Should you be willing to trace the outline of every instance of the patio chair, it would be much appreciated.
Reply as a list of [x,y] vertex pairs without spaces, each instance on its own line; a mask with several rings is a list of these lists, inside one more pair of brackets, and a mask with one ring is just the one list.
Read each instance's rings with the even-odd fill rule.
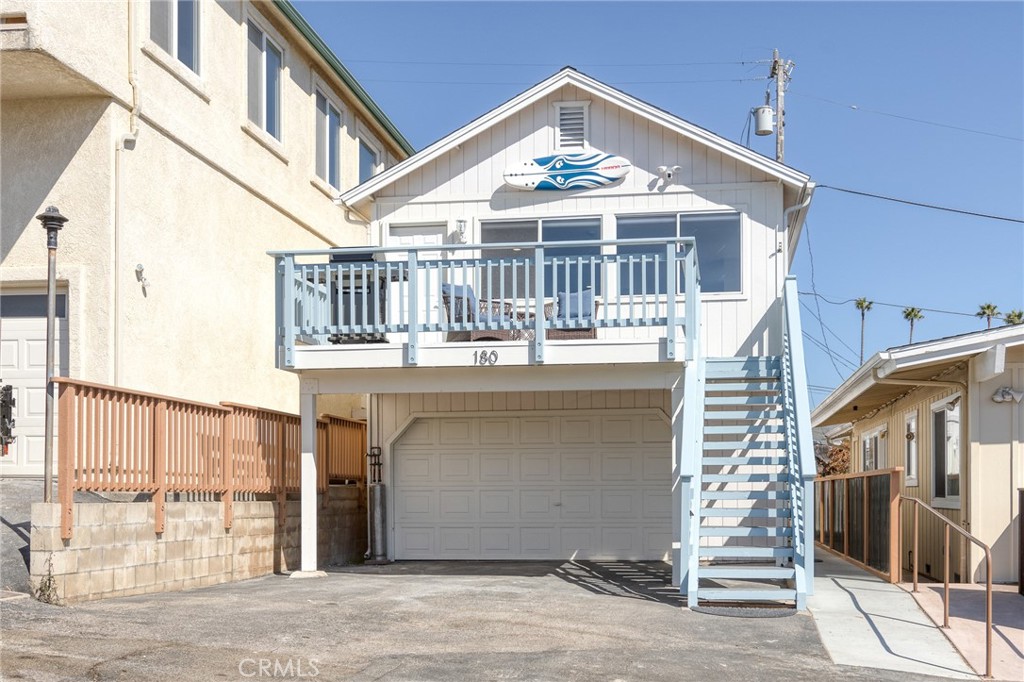
[[601,303],[595,300],[593,289],[588,288],[577,292],[558,292],[556,301],[545,305],[545,318],[557,323],[569,321],[587,326],[572,328],[549,328],[546,332],[547,340],[596,339],[597,335],[597,330],[593,323],[597,316]]
[[[474,323],[480,321],[491,321],[499,323],[510,323],[514,317],[511,303],[496,301],[479,301],[471,286],[442,283],[442,300],[448,321],[452,323]],[[519,330],[507,329],[496,329],[494,330],[471,330],[449,331],[446,336],[446,341],[504,341],[519,340]]]

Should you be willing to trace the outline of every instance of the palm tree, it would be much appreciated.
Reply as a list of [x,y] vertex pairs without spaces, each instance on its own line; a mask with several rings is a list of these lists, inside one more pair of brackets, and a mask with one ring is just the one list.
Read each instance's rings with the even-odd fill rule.
[[908,321],[910,325],[909,343],[913,344],[913,334],[915,322],[924,318],[920,308],[912,307],[907,307],[903,309],[903,318]]
[[979,310],[976,314],[977,317],[987,319],[987,328],[991,329],[992,319],[999,316],[997,306],[991,303],[986,303],[979,306]]
[[1015,309],[1005,314],[1003,319],[1005,325],[1011,325],[1024,324],[1024,311]]
[[860,311],[861,317],[860,359],[860,363],[863,364],[864,356],[865,319],[866,312],[870,311],[874,303],[863,297],[855,300],[855,307]]

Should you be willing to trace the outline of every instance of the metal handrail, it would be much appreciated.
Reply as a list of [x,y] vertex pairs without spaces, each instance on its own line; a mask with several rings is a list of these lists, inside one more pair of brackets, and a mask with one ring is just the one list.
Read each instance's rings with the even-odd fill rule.
[[985,677],[992,678],[992,641],[993,631],[992,598],[992,560],[990,547],[975,537],[922,500],[901,494],[900,502],[906,501],[914,503],[913,539],[913,592],[918,593],[918,568],[919,554],[918,550],[919,532],[919,508],[923,507],[944,524],[944,538],[943,561],[944,567],[943,628],[949,629],[949,577],[950,529],[952,529],[984,550],[986,566],[986,666]]

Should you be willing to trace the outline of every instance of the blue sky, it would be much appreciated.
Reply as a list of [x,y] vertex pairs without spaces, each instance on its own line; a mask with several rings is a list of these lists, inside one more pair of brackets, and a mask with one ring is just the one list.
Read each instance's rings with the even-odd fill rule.
[[[1024,2],[698,3],[694,2],[430,3],[301,1],[294,3],[417,149],[422,148],[568,64],[734,141],[740,141],[749,109],[763,102],[766,80],[768,66],[752,62],[770,59],[773,47],[796,64],[787,97],[786,162],[820,183],[990,214],[1024,218]],[[974,313],[982,302],[994,302],[1001,311],[1024,308],[1024,225],[917,208],[820,189],[808,218],[816,292],[835,302],[864,296],[877,302],[867,319],[865,354],[908,342],[908,326],[900,314],[903,306]],[[858,364],[860,318],[852,303],[834,305],[819,299],[821,319],[839,338],[825,332],[807,309],[803,309],[803,328],[848,363]],[[807,341],[808,371],[816,403],[853,370]],[[927,311],[915,330],[915,341],[982,329],[984,320]],[[811,292],[811,261],[806,233],[793,268],[803,292]],[[773,157],[774,137],[752,138],[751,147]],[[801,297],[817,315],[813,296]],[[931,125],[896,117],[906,117],[950,126]]]

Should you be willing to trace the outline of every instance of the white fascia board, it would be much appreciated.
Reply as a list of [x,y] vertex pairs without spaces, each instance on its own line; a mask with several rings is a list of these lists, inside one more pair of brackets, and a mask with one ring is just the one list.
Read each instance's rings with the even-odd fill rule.
[[799,238],[802,233],[806,217],[810,209],[816,184],[812,182],[807,182],[804,186],[799,195],[795,205],[800,205],[806,201],[807,205],[795,213],[790,222],[790,225],[783,225],[782,228],[789,230],[789,236],[787,245],[788,249],[788,262],[792,263],[795,257],[799,242]]
[[874,370],[884,364],[889,359],[887,354],[881,353],[876,353],[821,402],[812,412],[811,416],[812,426],[817,427],[875,383],[874,376]]
[[803,173],[739,145],[593,79],[571,68],[566,68],[424,149],[395,166],[342,194],[341,201],[348,205],[354,205],[394,182],[460,145],[466,141],[567,84],[572,84],[634,113],[771,175],[795,187],[805,186],[811,178]]

